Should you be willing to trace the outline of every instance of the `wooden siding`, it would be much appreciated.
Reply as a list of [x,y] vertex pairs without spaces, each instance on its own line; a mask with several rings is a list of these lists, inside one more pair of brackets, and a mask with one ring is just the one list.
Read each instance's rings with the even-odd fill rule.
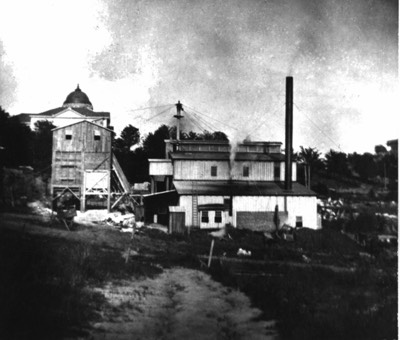
[[233,196],[233,225],[237,227],[237,212],[274,211],[276,204],[279,208],[279,211],[283,211],[287,210],[288,214],[288,218],[287,223],[292,226],[295,226],[296,220],[296,216],[301,216],[303,220],[303,226],[315,229],[317,228],[317,204],[315,196],[308,197],[302,196],[290,196],[286,197],[282,196],[275,197],[267,196]]
[[[232,179],[235,180],[263,181],[269,180],[272,181],[274,180],[274,162],[265,162],[237,161],[233,163],[232,172]],[[243,169],[246,165],[249,169],[249,176],[244,178],[243,174]]]
[[[74,152],[78,151],[93,152],[111,152],[111,144],[112,132],[103,128],[87,122],[85,121],[80,122],[80,123],[64,127],[53,131],[53,151],[65,151]],[[98,131],[100,135],[100,140],[95,140],[94,136],[96,131]],[[72,136],[69,141],[65,136],[67,132],[71,132]]]
[[[225,161],[200,161],[185,160],[181,161],[174,161],[174,179],[179,180],[229,180],[230,175],[229,166],[229,162]],[[217,166],[217,176],[211,176],[211,166]]]
[[[185,160],[174,160],[174,179],[179,180],[229,180],[232,175],[232,180],[257,181],[274,181],[274,162],[248,161],[235,161],[231,170],[229,161],[207,161]],[[285,163],[280,161],[280,181],[284,181],[285,177]],[[297,178],[296,163],[293,163],[292,168],[292,180],[296,182]],[[249,177],[243,177],[243,167],[245,166],[249,167]],[[217,176],[211,176],[211,166],[217,166]]]
[[[100,127],[84,121],[57,129],[53,131],[53,145],[52,168],[52,187],[83,187],[83,175],[86,170],[97,170],[99,171],[110,170],[111,166],[111,150],[112,132]],[[95,140],[95,133],[100,136],[100,140]],[[70,134],[72,139],[66,139],[66,134]]]
[[168,230],[170,234],[173,233],[184,234],[186,229],[185,226],[185,212],[175,211],[170,211],[169,218],[169,226]]

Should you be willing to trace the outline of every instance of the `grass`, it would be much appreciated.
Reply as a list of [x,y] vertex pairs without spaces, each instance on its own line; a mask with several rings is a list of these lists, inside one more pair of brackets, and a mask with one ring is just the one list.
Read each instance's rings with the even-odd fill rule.
[[[391,339],[397,337],[397,261],[387,258],[384,251],[371,258],[363,258],[358,255],[360,251],[365,251],[338,232],[328,229],[320,231],[301,231],[293,243],[280,242],[264,245],[262,234],[236,230],[230,231],[231,240],[215,242],[214,255],[219,256],[235,257],[239,247],[252,251],[252,259],[268,261],[242,264],[213,260],[211,271],[212,276],[227,286],[244,291],[263,312],[263,318],[277,320],[282,339]],[[93,242],[88,231],[85,241],[51,238],[0,229],[0,327],[0,339],[58,339],[66,337],[85,337],[91,322],[99,318],[97,314],[103,304],[107,303],[101,294],[92,292],[88,287],[101,285],[110,280],[155,276],[164,268],[178,265],[193,268],[199,268],[198,255],[208,255],[211,239],[208,234],[194,229],[189,237],[182,235],[167,235],[155,230],[146,230],[134,236],[133,249],[141,254],[150,255],[148,259],[137,257],[127,263],[121,255],[127,245],[120,233],[108,231],[101,239],[96,230],[97,243]],[[292,266],[292,262],[304,264],[301,257],[305,253],[313,262],[326,266]],[[357,268],[355,272],[330,270],[331,265]],[[177,284],[177,291],[183,288]],[[171,304],[175,300],[171,294]]]
[[0,234],[0,293],[0,339],[58,339],[66,337],[86,336],[90,321],[96,320],[97,316],[96,312],[102,304],[106,303],[104,297],[98,293],[94,293],[86,287],[92,285],[100,285],[108,280],[132,277],[151,276],[158,274],[162,270],[150,264],[137,261],[132,261],[126,264],[119,251],[106,250],[86,242],[69,242],[37,236],[33,237],[15,232],[2,230]]

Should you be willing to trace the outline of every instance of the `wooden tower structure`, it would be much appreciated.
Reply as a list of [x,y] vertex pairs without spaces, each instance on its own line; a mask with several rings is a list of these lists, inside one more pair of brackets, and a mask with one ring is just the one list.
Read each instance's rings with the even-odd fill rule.
[[85,211],[88,202],[102,208],[106,207],[110,211],[113,197],[115,200],[114,207],[125,194],[129,196],[130,186],[112,151],[112,143],[114,132],[110,129],[90,121],[83,120],[79,122],[53,129],[52,167],[51,192],[55,205],[59,199],[69,196],[76,206],[80,202],[80,211]]

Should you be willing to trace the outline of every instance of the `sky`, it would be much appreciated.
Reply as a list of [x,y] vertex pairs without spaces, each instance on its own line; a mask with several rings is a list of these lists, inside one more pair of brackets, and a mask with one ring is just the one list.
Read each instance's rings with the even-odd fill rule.
[[61,106],[67,96],[78,85],[88,95],[96,111],[111,111],[111,122],[118,134],[128,124],[136,126],[143,136],[163,124],[174,125],[175,103],[180,100],[185,109],[182,127],[184,131],[224,131],[232,141],[251,140],[284,141],[285,107],[285,77],[294,76],[294,150],[300,146],[316,148],[322,152],[333,150],[347,152],[374,152],[374,146],[399,137],[398,70],[398,2],[393,0],[170,0],[34,0],[1,0],[0,5],[0,105],[12,115],[23,113],[37,113]]

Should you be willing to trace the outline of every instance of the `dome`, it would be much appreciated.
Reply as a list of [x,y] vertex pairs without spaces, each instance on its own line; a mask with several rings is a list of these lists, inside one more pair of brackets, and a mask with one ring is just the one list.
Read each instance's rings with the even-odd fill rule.
[[73,107],[71,108],[84,107],[93,110],[93,107],[87,95],[79,88],[79,83],[77,87],[74,92],[72,92],[68,95],[64,103],[63,102],[63,107]]

